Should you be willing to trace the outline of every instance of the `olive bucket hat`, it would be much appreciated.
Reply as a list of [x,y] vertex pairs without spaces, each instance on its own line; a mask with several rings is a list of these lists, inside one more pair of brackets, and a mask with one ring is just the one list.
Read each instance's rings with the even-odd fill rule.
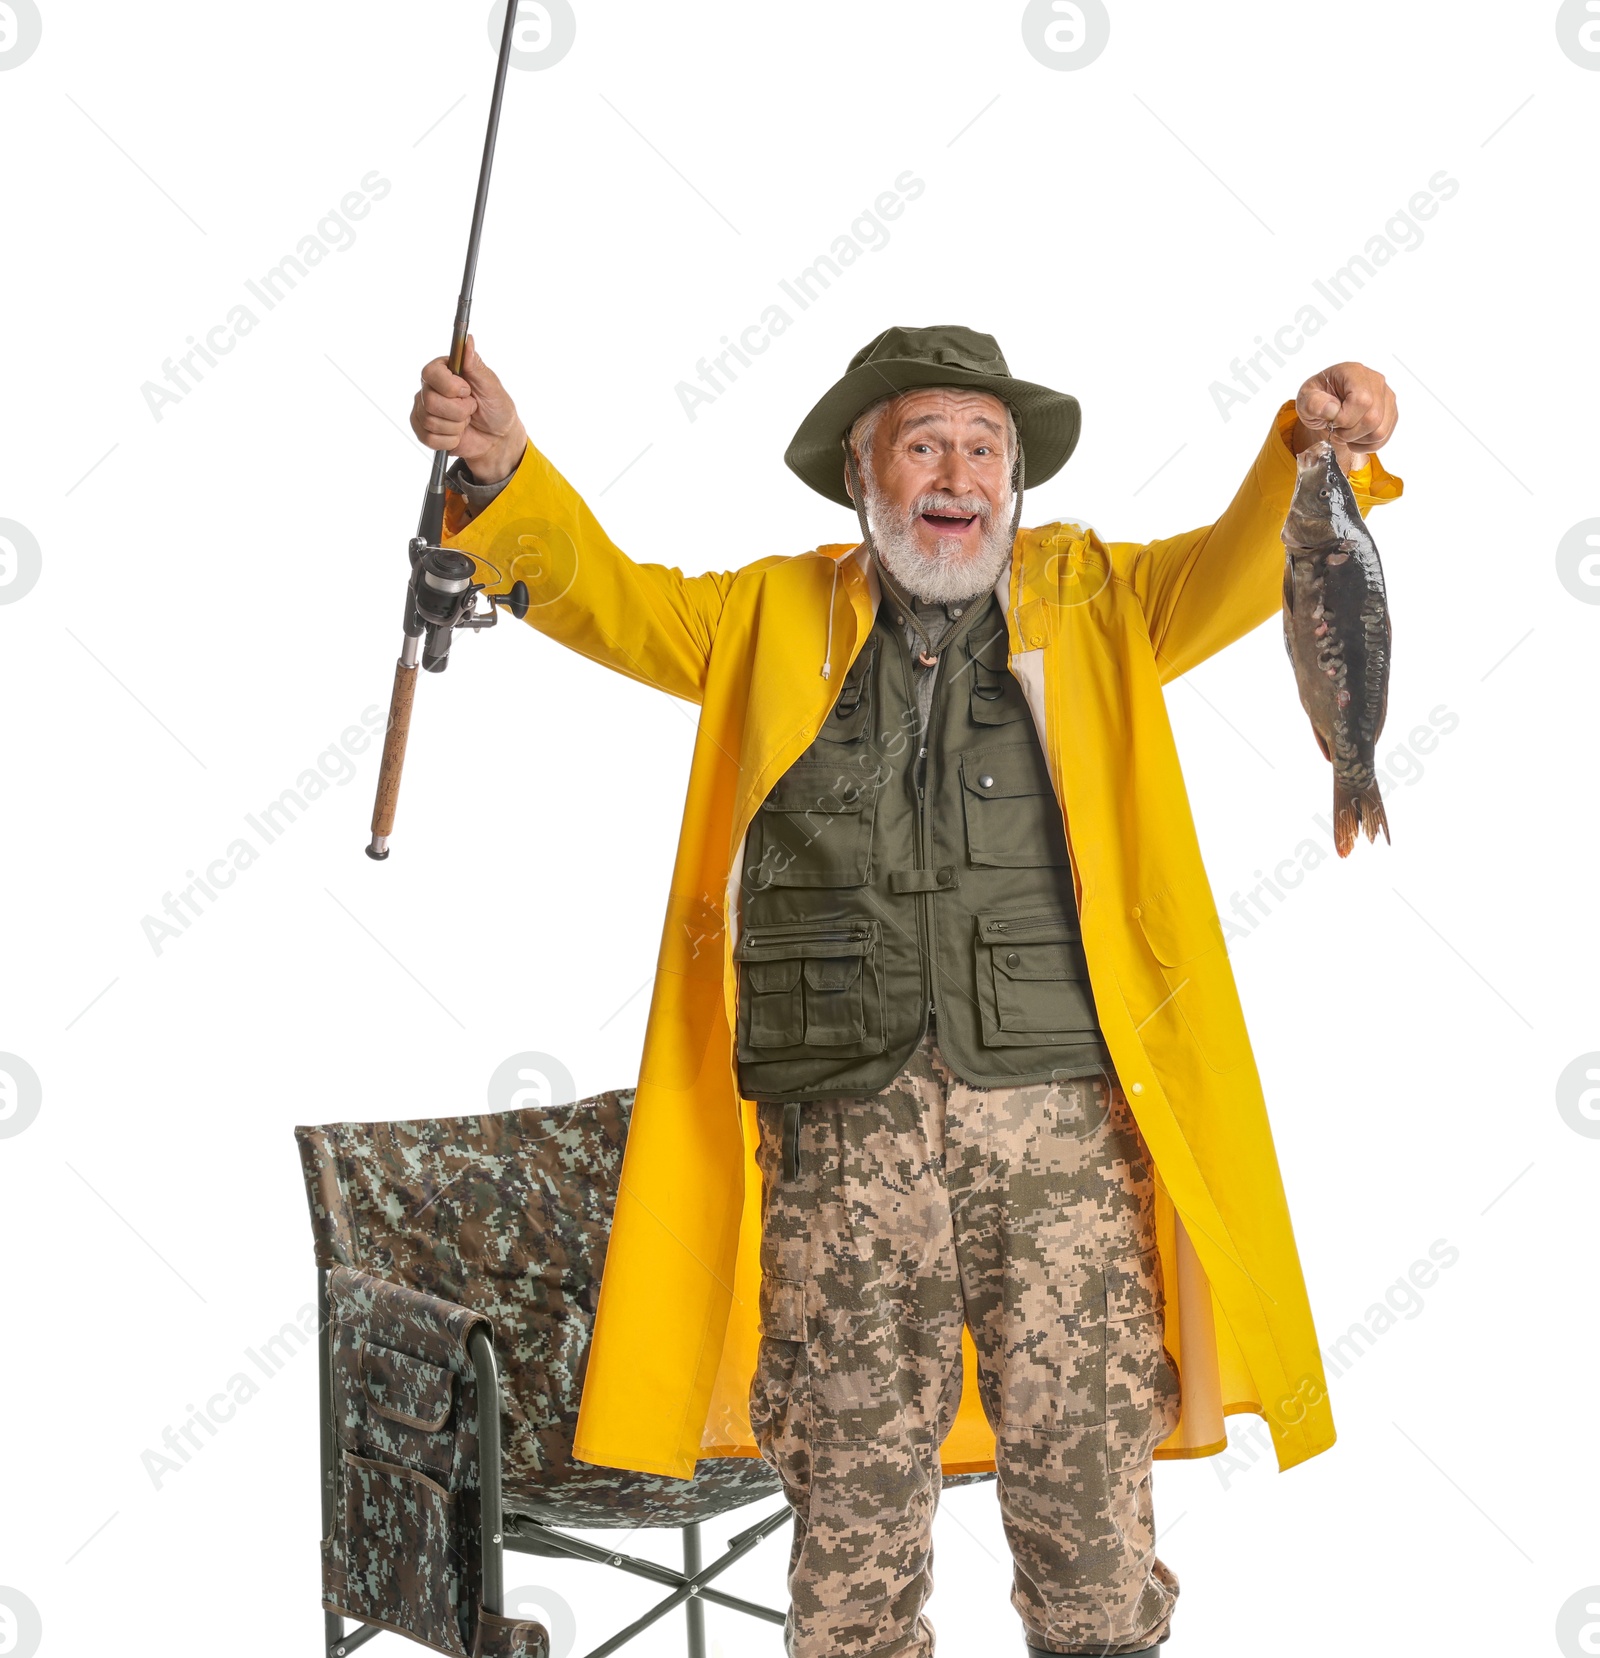
[[844,435],[866,408],[886,395],[923,387],[946,386],[989,392],[1010,406],[1017,424],[1025,465],[1024,488],[1042,484],[1058,472],[1074,450],[1080,431],[1080,405],[1075,397],[1012,377],[995,337],[958,326],[934,326],[921,328],[889,327],[853,356],[845,373],[808,412],[786,450],[785,461],[792,471],[816,492],[846,507],[853,506],[845,485],[841,445]]

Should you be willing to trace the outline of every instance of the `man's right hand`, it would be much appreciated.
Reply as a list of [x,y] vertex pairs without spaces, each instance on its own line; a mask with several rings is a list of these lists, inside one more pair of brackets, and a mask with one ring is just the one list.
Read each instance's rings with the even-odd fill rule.
[[424,367],[409,421],[414,433],[427,448],[454,453],[462,459],[478,481],[491,484],[509,476],[519,464],[528,441],[513,402],[496,375],[479,358],[470,334],[465,345],[462,377],[452,373],[447,358],[435,358]]

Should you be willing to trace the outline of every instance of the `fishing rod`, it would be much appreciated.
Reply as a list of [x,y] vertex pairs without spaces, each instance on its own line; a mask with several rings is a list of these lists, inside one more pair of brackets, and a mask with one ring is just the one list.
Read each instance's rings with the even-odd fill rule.
[[[409,542],[410,575],[406,593],[402,649],[396,667],[367,855],[378,862],[388,858],[408,738],[418,667],[436,673],[445,670],[455,629],[479,630],[496,624],[500,605],[521,621],[526,615],[530,600],[525,582],[517,581],[505,595],[487,595],[488,609],[478,609],[477,599],[486,584],[474,581],[475,563],[468,555],[439,545],[444,530],[446,451],[438,449],[433,456],[430,478],[415,536]],[[449,362],[453,374],[461,374],[487,197],[519,0],[507,1],[462,282],[455,318]]]

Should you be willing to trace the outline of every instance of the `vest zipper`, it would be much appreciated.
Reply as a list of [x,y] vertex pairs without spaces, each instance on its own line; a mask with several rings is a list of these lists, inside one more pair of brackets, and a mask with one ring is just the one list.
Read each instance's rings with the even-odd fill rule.
[[[916,808],[916,869],[929,868],[929,857],[926,787],[927,758],[931,744],[931,727],[936,713],[937,683],[936,677],[928,725],[920,733],[921,740],[912,771]],[[919,967],[924,1017],[918,1036],[919,1043],[932,1026],[936,1013],[930,961],[933,937],[932,894],[918,894],[917,914]],[[907,649],[896,650],[910,708],[918,708],[917,688]],[[937,660],[928,671],[937,677],[940,665]]]
[[786,943],[839,942],[864,942],[869,936],[869,928],[863,926],[844,930],[818,932],[806,931],[802,934],[781,935],[770,939],[759,929],[744,934],[744,942],[754,947],[758,947],[758,942],[772,948]]
[[[927,805],[929,756],[937,749],[943,706],[939,682],[946,658],[961,640],[969,637],[982,611],[982,597],[971,601],[967,613],[959,623],[952,623],[941,637],[932,666],[924,671],[933,675],[927,723],[922,732],[914,773],[917,813],[917,870],[932,868],[931,830]],[[925,1015],[920,1037],[936,1029],[938,1014],[937,994],[931,965],[936,944],[935,892],[919,894],[919,944]],[[907,651],[897,651],[912,706],[919,707],[915,679]],[[907,612],[925,641],[929,638],[912,608]]]
[[1064,916],[1041,916],[990,922],[987,927],[987,931],[1005,933],[1016,931],[1027,931],[1042,927],[1058,927],[1063,924]]
[[[932,840],[927,797],[931,754],[936,746],[936,732],[941,720],[942,706],[939,681],[955,630],[952,626],[942,640],[933,666],[926,670],[931,676],[929,714],[918,759],[918,783],[919,869],[932,869]],[[932,966],[937,947],[934,893],[921,894],[923,925],[923,974],[925,986],[926,1010],[924,1033],[935,1032],[938,1018],[937,993]]]

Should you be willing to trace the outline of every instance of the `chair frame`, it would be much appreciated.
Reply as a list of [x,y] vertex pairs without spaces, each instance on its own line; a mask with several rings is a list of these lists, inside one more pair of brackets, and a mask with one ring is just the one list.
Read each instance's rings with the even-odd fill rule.
[[[683,1567],[681,1571],[594,1544],[523,1515],[503,1515],[501,1483],[501,1389],[491,1337],[480,1328],[471,1336],[469,1346],[480,1404],[479,1438],[481,1605],[495,1614],[504,1612],[504,1552],[582,1560],[654,1581],[672,1591],[641,1616],[585,1654],[583,1658],[606,1658],[681,1605],[685,1611],[688,1658],[707,1658],[703,1606],[707,1602],[780,1626],[786,1622],[785,1613],[712,1588],[712,1582],[793,1516],[786,1504],[730,1539],[725,1551],[708,1565],[702,1563],[701,1523],[683,1526]],[[328,1283],[331,1268],[318,1270],[319,1427],[322,1531],[327,1537],[336,1521],[339,1469],[334,1418]],[[345,1658],[386,1629],[382,1625],[358,1623],[346,1634],[344,1617],[325,1610],[324,1658]]]

